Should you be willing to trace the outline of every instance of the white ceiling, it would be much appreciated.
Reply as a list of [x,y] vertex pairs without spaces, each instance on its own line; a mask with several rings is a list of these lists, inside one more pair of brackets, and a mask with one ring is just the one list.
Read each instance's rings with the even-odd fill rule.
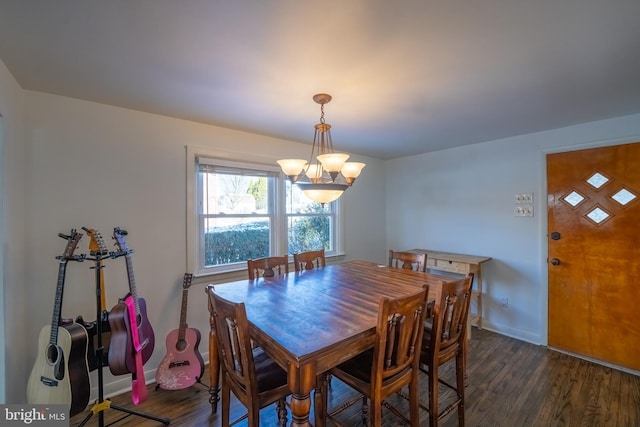
[[326,122],[331,124],[335,148],[387,159],[640,112],[640,0],[625,0],[327,0],[322,2],[298,0],[0,0],[0,57],[23,88],[104,103],[310,143],[321,109],[311,98],[317,92],[331,93],[333,101],[325,107]]

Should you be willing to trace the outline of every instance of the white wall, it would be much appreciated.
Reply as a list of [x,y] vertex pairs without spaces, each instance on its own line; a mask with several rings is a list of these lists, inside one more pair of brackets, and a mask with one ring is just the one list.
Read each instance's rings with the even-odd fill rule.
[[0,316],[3,326],[0,330],[0,403],[16,403],[24,401],[22,394],[15,395],[13,390],[24,391],[24,372],[14,370],[14,367],[23,364],[28,347],[29,335],[25,336],[25,327],[30,321],[30,317],[33,307],[27,297],[25,273],[28,267],[34,261],[26,251],[25,195],[26,191],[25,179],[27,175],[24,130],[24,93],[1,61],[0,62],[0,141],[0,242]]
[[[146,299],[148,315],[156,336],[155,352],[145,366],[148,380],[153,378],[155,368],[165,354],[164,339],[169,331],[178,327],[183,276],[186,268],[185,233],[186,145],[240,153],[262,153],[275,159],[293,155],[307,157],[311,146],[212,126],[36,92],[26,91],[28,142],[28,206],[26,242],[30,260],[27,278],[23,283],[30,295],[29,324],[10,325],[29,337],[26,354],[9,368],[20,373],[20,382],[27,378],[35,357],[38,331],[50,321],[58,267],[55,257],[63,251],[65,242],[56,235],[60,232],[66,233],[72,228],[94,228],[101,232],[109,248],[114,248],[111,236],[114,225],[128,230],[127,243],[134,252],[132,257],[138,294]],[[384,166],[382,161],[360,156],[353,157],[368,163],[357,183],[345,193],[347,259],[385,259],[385,211],[383,207]],[[67,269],[62,315],[69,318],[81,315],[87,320],[95,320],[95,303],[93,263],[86,261],[82,263],[70,263]],[[194,283],[189,292],[188,324],[203,331],[200,353],[207,353],[208,312],[202,284]],[[128,290],[124,258],[104,261],[107,304],[109,310]],[[106,393],[111,393],[130,386],[130,376],[113,376],[105,368]],[[78,250],[87,254],[89,238],[84,236]],[[24,400],[24,389],[18,388],[12,398],[18,401]],[[371,200],[379,204],[380,209],[371,209]],[[93,388],[98,384],[95,371],[92,377]]]
[[[485,289],[483,322],[486,327],[534,343],[546,344],[547,322],[546,231],[546,153],[611,144],[640,141],[640,114],[516,137],[388,161],[386,165],[387,225],[387,244],[389,249],[422,248],[494,257],[483,269]],[[514,217],[514,197],[515,193],[534,193],[535,209],[534,218]],[[502,308],[498,302],[503,297],[509,298],[508,308]]]

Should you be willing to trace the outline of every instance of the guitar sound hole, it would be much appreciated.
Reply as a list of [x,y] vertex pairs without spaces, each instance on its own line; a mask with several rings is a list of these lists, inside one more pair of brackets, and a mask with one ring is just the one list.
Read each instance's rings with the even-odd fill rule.
[[186,346],[186,341],[182,340],[178,340],[176,344],[176,349],[179,351],[184,351],[187,345]]
[[55,364],[59,361],[60,353],[58,350],[58,347],[53,345],[49,345],[47,349],[47,358],[50,364]]

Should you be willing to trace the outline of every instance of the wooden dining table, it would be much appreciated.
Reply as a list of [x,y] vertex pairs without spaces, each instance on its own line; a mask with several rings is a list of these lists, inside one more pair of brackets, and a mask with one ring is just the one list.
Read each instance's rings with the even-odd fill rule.
[[[429,300],[436,300],[443,283],[457,279],[451,277],[399,269],[364,261],[351,261],[322,268],[268,278],[245,280],[207,286],[206,293],[214,292],[231,301],[245,303],[251,338],[288,373],[288,383],[291,393],[290,405],[291,417],[291,426],[310,426],[311,394],[314,390],[315,415],[324,412],[319,406],[323,401],[316,383],[323,373],[363,351],[373,347],[379,302],[381,297],[397,298],[415,293],[424,285],[429,285]],[[211,328],[209,336],[210,402],[215,414],[219,397],[219,377],[220,369],[214,319],[212,314],[210,318]],[[316,425],[321,426],[325,422],[316,415]],[[208,297],[210,314],[213,308]]]

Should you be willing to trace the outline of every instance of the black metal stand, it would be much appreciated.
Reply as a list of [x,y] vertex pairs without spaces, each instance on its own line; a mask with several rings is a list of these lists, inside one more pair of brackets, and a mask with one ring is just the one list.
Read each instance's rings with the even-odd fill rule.
[[[86,258],[95,261],[95,267],[96,281],[96,301],[97,313],[96,320],[97,342],[96,354],[98,375],[98,399],[92,407],[92,412],[88,414],[77,427],[83,427],[93,416],[97,414],[100,427],[104,427],[104,410],[109,409],[117,410],[127,414],[107,425],[112,425],[132,415],[156,421],[166,426],[170,423],[170,419],[157,417],[144,413],[135,411],[127,408],[112,404],[110,400],[104,398],[104,381],[103,377],[104,359],[104,349],[102,341],[102,334],[103,330],[102,323],[106,320],[108,313],[102,310],[101,303],[101,270],[103,267],[102,259],[109,258],[115,258],[123,254],[108,254],[96,252],[93,258]],[[137,373],[140,375],[144,378],[144,373]]]

